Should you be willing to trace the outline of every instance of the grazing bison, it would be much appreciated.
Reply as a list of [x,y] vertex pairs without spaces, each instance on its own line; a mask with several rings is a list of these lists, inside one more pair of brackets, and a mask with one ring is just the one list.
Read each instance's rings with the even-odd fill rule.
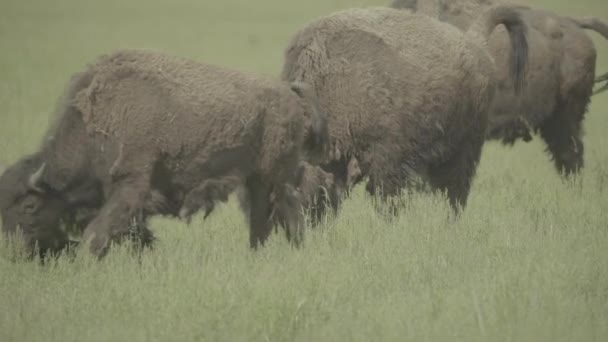
[[452,26],[424,16],[389,8],[349,9],[315,20],[299,31],[291,40],[286,50],[281,79],[292,82],[304,82],[312,86],[321,109],[328,114],[328,126],[330,137],[330,162],[322,164],[323,171],[333,174],[337,183],[347,188],[368,176],[367,191],[371,194],[379,193],[386,200],[417,180],[425,180],[433,189],[445,191],[455,211],[465,206],[484,141],[488,110],[497,83],[494,61],[486,50],[487,38],[497,24],[505,24],[509,30],[512,44],[510,72],[515,85],[519,87],[524,76],[527,54],[526,30],[517,10],[510,7],[497,7],[488,11],[464,34]]
[[[543,10],[529,9],[522,12],[522,17],[529,27],[530,54],[529,71],[527,77],[527,92],[515,95],[509,86],[509,75],[507,71],[508,58],[505,52],[509,49],[508,35],[502,30],[496,30],[489,39],[490,51],[498,64],[499,87],[489,114],[488,139],[500,139],[505,144],[511,145],[520,138],[530,142],[533,133],[539,133],[545,142],[557,169],[563,176],[579,172],[584,163],[584,151],[582,122],[593,92],[594,83],[603,82],[608,80],[608,74],[598,77],[594,82],[596,61],[596,50],[592,41],[582,29],[590,29],[596,31],[608,39],[608,23],[597,18],[571,18],[562,16]],[[392,3],[392,7],[416,10],[434,16],[463,30],[467,30],[480,13],[494,4],[505,1],[487,0],[397,0]],[[598,93],[608,88],[608,83],[595,92]]]
[[[0,176],[0,211],[4,232],[10,234],[21,228],[27,246],[31,248],[36,244],[44,251],[58,251],[67,244],[67,237],[60,227],[60,222],[73,223],[79,211],[87,213],[81,221],[85,241],[89,239],[92,253],[103,257],[111,242],[134,233],[148,244],[153,238],[145,226],[146,217],[153,214],[178,215],[189,197],[205,201],[223,200],[223,192],[232,190],[231,186],[238,183],[246,188],[250,210],[250,245],[255,248],[266,240],[271,230],[269,223],[271,213],[287,224],[290,231],[300,235],[301,223],[297,192],[292,188],[301,158],[313,160],[322,156],[327,133],[323,115],[315,110],[313,100],[304,97],[299,85],[293,85],[155,52],[140,50],[124,50],[100,58],[83,72],[74,76],[59,105],[54,125],[50,128],[39,151],[18,161]],[[232,180],[228,189],[219,185],[227,179]],[[210,203],[199,203],[200,207],[208,208]]]

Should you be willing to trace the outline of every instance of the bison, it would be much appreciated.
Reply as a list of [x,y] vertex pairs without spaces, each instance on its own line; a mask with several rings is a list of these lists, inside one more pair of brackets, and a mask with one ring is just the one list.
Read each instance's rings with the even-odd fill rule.
[[[67,245],[68,239],[60,223],[74,224],[79,213],[85,212],[78,225],[94,256],[103,257],[112,242],[134,234],[146,245],[154,239],[145,224],[147,216],[158,214],[174,216],[191,214],[184,208],[194,200],[200,200],[199,207],[208,208],[211,202],[224,199],[223,192],[232,191],[234,183],[246,188],[249,211],[250,247],[255,248],[264,242],[271,231],[271,214],[283,222],[297,244],[302,228],[298,194],[294,187],[299,161],[306,160],[312,163],[322,158],[327,134],[324,114],[318,111],[313,99],[306,97],[301,84],[291,84],[153,51],[132,49],[119,51],[100,57],[83,71],[73,76],[58,106],[54,121],[37,152],[25,157],[6,169],[0,177],[0,211],[3,232],[10,235],[19,228],[30,251],[36,245],[43,251],[58,251]],[[229,188],[218,186],[228,179]]]
[[280,77],[287,82],[303,82],[310,85],[322,111],[328,114],[328,126],[330,138],[330,160],[320,166],[322,171],[333,174],[337,185],[348,188],[368,176],[366,189],[371,195],[378,194],[385,201],[420,179],[434,189],[446,192],[452,207],[458,212],[465,206],[485,138],[488,111],[497,82],[494,62],[486,47],[489,35],[498,24],[506,24],[511,38],[510,56],[512,84],[520,88],[524,79],[527,56],[526,28],[516,7],[494,7],[479,18],[466,33],[426,16],[389,8],[379,7],[348,9],[314,20],[294,35],[285,51],[285,61]]
[[[530,57],[530,71],[527,75],[527,91],[522,94],[515,94],[509,86],[509,75],[506,68],[510,60],[505,53],[509,48],[508,35],[502,30],[496,30],[489,39],[490,52],[494,57],[498,66],[499,74],[498,90],[490,111],[487,138],[491,140],[501,140],[503,144],[512,145],[519,139],[530,142],[533,133],[540,133],[559,173],[566,176],[578,173],[584,165],[583,122],[593,91],[594,84],[608,80],[608,74],[598,77],[594,82],[596,61],[596,50],[592,41],[582,29],[592,29],[608,39],[608,23],[595,17],[579,18],[564,17],[548,11],[530,8],[522,12],[523,20],[529,25]],[[394,0],[391,6],[397,8],[406,8],[419,11],[438,18],[442,21],[452,24],[462,30],[467,30],[480,13],[494,4],[505,1],[487,0]],[[608,83],[595,92],[598,93],[608,88]]]

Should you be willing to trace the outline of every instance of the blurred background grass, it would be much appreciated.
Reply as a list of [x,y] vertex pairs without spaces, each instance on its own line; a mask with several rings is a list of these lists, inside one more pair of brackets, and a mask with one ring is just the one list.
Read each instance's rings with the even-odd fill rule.
[[[410,197],[407,212],[390,222],[378,217],[359,188],[347,203],[341,216],[308,235],[306,248],[292,252],[281,236],[273,236],[268,247],[255,254],[248,250],[245,222],[233,201],[204,222],[198,217],[191,226],[157,217],[151,225],[159,238],[157,248],[137,260],[123,248],[117,248],[100,264],[84,253],[73,262],[63,258],[51,266],[9,261],[10,249],[0,246],[0,341],[54,341],[281,340],[316,341],[321,340],[604,341],[608,336],[608,137],[608,92],[594,98],[586,122],[586,169],[575,183],[559,180],[538,139],[509,149],[491,143],[486,145],[467,211],[459,222],[450,222],[446,202],[433,196]],[[289,2],[276,0],[171,1],[5,0],[0,1],[0,162],[9,163],[36,149],[56,100],[70,75],[101,54],[123,47],[153,48],[202,61],[277,76],[281,67],[283,50],[289,37],[306,22],[337,9],[387,3],[379,0],[339,1],[314,0]],[[557,1],[541,0],[528,3],[569,15],[598,15],[608,19],[608,4],[605,0]],[[598,49],[598,74],[608,71],[608,42],[591,32]]]

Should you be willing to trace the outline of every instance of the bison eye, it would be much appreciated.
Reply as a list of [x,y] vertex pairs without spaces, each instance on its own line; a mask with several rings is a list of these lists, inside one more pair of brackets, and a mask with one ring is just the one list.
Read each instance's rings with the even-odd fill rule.
[[31,197],[28,197],[23,201],[22,206],[24,212],[29,214],[34,212],[38,209],[39,205],[39,201],[35,198]]

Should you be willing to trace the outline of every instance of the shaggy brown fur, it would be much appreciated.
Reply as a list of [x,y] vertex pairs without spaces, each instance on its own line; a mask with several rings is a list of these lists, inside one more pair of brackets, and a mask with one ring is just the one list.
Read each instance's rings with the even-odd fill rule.
[[180,218],[190,222],[192,215],[202,209],[204,209],[204,218],[207,218],[215,208],[217,202],[226,202],[230,194],[238,187],[243,184],[241,177],[228,175],[224,177],[212,179],[208,179],[204,181],[198,186],[186,194],[181,208],[179,214]]
[[[335,181],[333,174],[323,171],[320,167],[311,165],[306,162],[301,162],[297,174],[295,183],[298,187],[296,191],[303,206],[311,211],[311,216],[314,224],[318,223],[324,214],[326,205],[336,206],[339,197],[345,189],[344,185]],[[240,204],[244,211],[248,213],[249,205],[246,199],[248,195],[246,189],[242,186],[240,178],[228,175],[220,178],[207,180],[189,192],[185,197],[179,213],[179,217],[189,222],[193,214],[203,209],[205,214],[204,218],[208,217],[213,211],[217,203],[227,201],[230,194],[238,189]],[[270,194],[273,199],[276,194]]]
[[521,79],[527,55],[525,29],[516,10],[506,7],[499,7],[490,12],[465,34],[451,26],[425,16],[388,8],[349,9],[321,18],[310,23],[293,37],[286,51],[282,79],[289,81],[302,81],[313,86],[321,108],[328,116],[332,161],[322,166],[324,171],[333,173],[336,180],[349,177],[348,164],[355,160],[361,175],[352,177],[357,181],[368,175],[367,191],[372,194],[381,193],[384,199],[396,195],[414,179],[421,178],[429,182],[435,190],[446,191],[451,203],[455,208],[464,207],[480,155],[487,121],[487,111],[494,92],[496,81],[494,62],[486,50],[486,38],[497,24],[505,23],[512,32],[513,42],[512,74],[516,82]]
[[111,242],[129,234],[129,227],[134,225],[144,239],[151,241],[151,234],[145,227],[146,216],[153,214],[177,215],[191,192],[191,199],[220,200],[228,189],[215,186],[228,178],[245,186],[250,194],[250,246],[255,247],[264,242],[270,232],[270,215],[273,208],[281,212],[293,232],[302,228],[297,199],[289,184],[294,182],[298,164],[303,156],[311,159],[322,158],[326,131],[323,116],[315,111],[310,101],[301,97],[302,90],[277,81],[150,51],[124,50],[101,58],[73,79],[59,107],[57,116],[39,152],[23,159],[8,169],[0,178],[0,212],[5,233],[14,231],[18,225],[26,233],[27,244],[37,243],[46,248],[61,248],[67,241],[59,229],[59,221],[73,216],[80,208],[92,207],[84,233],[85,240],[91,240],[91,252],[103,256]]
[[[520,96],[512,92],[506,66],[509,62],[506,52],[509,48],[507,34],[502,30],[496,30],[490,39],[490,50],[497,62],[500,82],[497,95],[491,109],[488,135],[488,139],[501,139],[504,144],[512,144],[521,137],[524,141],[531,141],[533,132],[539,132],[545,142],[559,172],[566,175],[578,172],[583,167],[584,147],[582,139],[583,132],[582,125],[585,113],[593,91],[594,82],[602,82],[602,77],[595,79],[596,51],[592,41],[585,33],[583,29],[590,29],[596,31],[608,39],[608,23],[597,18],[568,18],[546,11],[535,9],[530,9],[523,12],[523,17],[530,28],[529,36],[530,44],[530,66],[526,81],[528,90]],[[465,31],[481,12],[490,6],[507,1],[487,0],[441,0],[438,12],[426,11],[428,15],[439,16],[440,20],[454,25]],[[393,2],[392,6],[415,9],[416,5],[412,6],[412,1],[397,1]],[[437,4],[437,0],[418,0],[418,7],[426,3]],[[608,88],[607,84],[596,91],[598,93]]]

